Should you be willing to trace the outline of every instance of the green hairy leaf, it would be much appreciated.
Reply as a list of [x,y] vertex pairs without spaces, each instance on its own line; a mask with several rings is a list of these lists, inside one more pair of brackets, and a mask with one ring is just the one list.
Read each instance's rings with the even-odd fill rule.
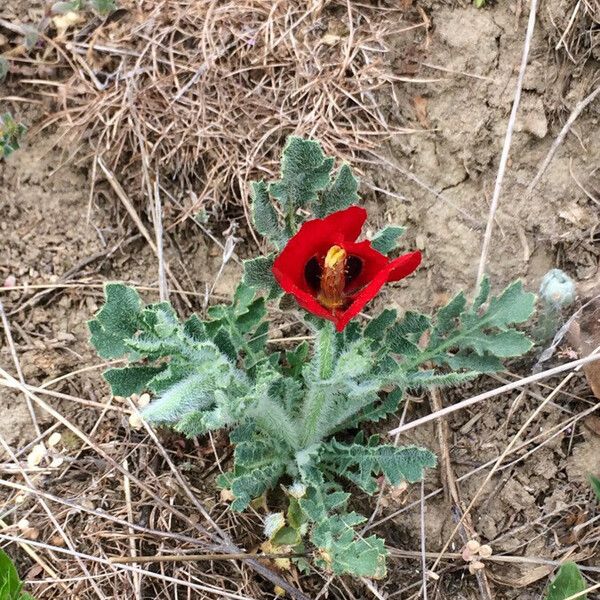
[[272,271],[273,263],[275,256],[272,254],[267,256],[261,256],[254,259],[249,259],[244,261],[244,283],[248,286],[254,287],[258,289],[267,291],[269,299],[274,298],[282,293]]
[[372,494],[377,490],[377,477],[383,474],[389,484],[396,486],[405,481],[412,483],[422,480],[424,468],[432,468],[436,466],[436,456],[428,450],[414,446],[398,447],[387,445],[380,445],[377,437],[370,439],[366,445],[363,441],[361,433],[353,444],[341,444],[334,439],[323,447],[320,460],[329,467],[336,469],[340,476],[347,478],[367,493]]
[[340,168],[336,177],[332,184],[321,194],[321,197],[313,202],[313,212],[315,217],[322,218],[334,212],[345,209],[361,200],[357,193],[359,184],[358,180],[353,176],[351,168],[345,164]]
[[122,358],[128,351],[125,340],[132,337],[138,329],[138,323],[140,318],[141,300],[137,292],[133,289],[120,284],[106,284],[105,289],[106,303],[94,319],[88,322],[88,326],[92,335],[91,342],[100,356],[107,359]]
[[270,240],[276,247],[280,247],[285,241],[285,235],[282,227],[280,226],[277,214],[270,199],[267,185],[262,181],[251,183],[252,211],[252,216],[254,224],[258,233]]
[[324,190],[330,182],[330,174],[334,160],[325,156],[318,142],[294,137],[290,137],[283,152],[280,180],[270,185],[269,190],[272,196],[278,200],[285,213],[291,213],[317,199],[317,192]]
[[405,228],[396,226],[387,226],[376,234],[371,241],[371,245],[378,251],[386,255],[393,251],[396,247],[398,238],[405,232]]
[[[525,333],[511,329],[514,325],[522,323],[529,319],[534,309],[535,295],[524,291],[520,281],[509,286],[498,296],[491,298],[486,310],[484,306],[488,299],[490,289],[488,280],[484,279],[480,291],[470,307],[463,292],[456,295],[447,305],[440,309],[433,320],[423,315],[407,312],[404,318],[389,328],[385,340],[393,352],[405,358],[405,369],[409,370],[428,361],[438,365],[446,365],[456,370],[465,370],[474,374],[502,370],[501,358],[520,356],[530,350],[533,344]],[[425,347],[422,342],[427,331],[430,339]]]
[[[567,562],[560,567],[556,576],[549,586],[545,600],[565,600],[574,595],[584,591],[587,587],[584,579],[577,565],[573,562]],[[587,594],[578,595],[578,600],[587,600]]]

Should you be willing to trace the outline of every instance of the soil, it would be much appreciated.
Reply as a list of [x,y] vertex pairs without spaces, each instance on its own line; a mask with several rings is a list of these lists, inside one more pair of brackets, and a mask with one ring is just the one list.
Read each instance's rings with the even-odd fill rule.
[[[473,291],[489,209],[522,53],[528,8],[522,3],[495,3],[479,11],[470,5],[426,0],[409,9],[423,11],[431,27],[399,35],[388,59],[397,72],[437,82],[398,84],[398,97],[380,96],[377,103],[394,121],[423,131],[394,137],[380,152],[388,161],[366,172],[366,183],[397,195],[366,193],[372,229],[386,221],[407,225],[406,248],[422,248],[426,261],[415,276],[388,290],[376,301],[404,309],[432,310],[459,290]],[[0,290],[25,382],[36,387],[100,362],[89,346],[86,322],[100,306],[103,281],[122,279],[157,288],[157,260],[110,186],[100,177],[90,192],[93,176],[86,159],[66,160],[55,150],[61,131],[53,126],[28,136],[23,148],[0,165],[0,284],[14,276],[16,288]],[[594,103],[578,117],[531,196],[525,193],[570,113],[597,85],[599,56],[582,57],[554,49],[576,4],[565,0],[549,0],[540,6],[508,167],[496,216],[487,270],[496,289],[520,276],[534,292],[549,268],[562,267],[583,287],[598,280],[600,227],[598,166],[600,162],[600,105]],[[600,567],[600,562],[572,533],[573,527],[595,513],[585,478],[599,469],[600,431],[586,420],[539,447],[532,443],[513,457],[523,459],[496,475],[476,500],[472,513],[474,535],[499,553],[555,560],[571,557],[590,567]],[[517,393],[456,413],[450,420],[450,456],[456,477],[469,476],[457,485],[465,507],[475,497],[488,471],[471,473],[476,467],[499,456],[550,390],[541,385],[524,396]],[[186,224],[172,228],[166,238],[166,256],[183,288],[192,291],[189,307],[177,299],[180,311],[203,310],[205,291],[212,288],[222,263],[222,250],[195,226]],[[374,526],[395,548],[418,550],[420,518],[417,486],[401,496],[388,494]],[[489,563],[485,571],[495,599],[538,599],[554,567],[526,563]],[[563,395],[526,426],[526,439],[564,422],[566,417],[593,406],[594,399],[582,375],[576,375]],[[36,437],[24,397],[3,386],[0,437],[14,450],[23,448]],[[440,551],[454,527],[453,505],[443,492],[427,500],[425,527],[427,550]],[[436,597],[458,600],[479,597],[477,581],[457,561],[442,564]],[[420,563],[392,558],[388,581],[378,582],[379,590],[396,598],[413,598],[420,584]],[[109,394],[96,368],[64,378],[53,390],[105,403]],[[8,109],[34,129],[50,108],[2,99],[0,113]],[[72,418],[84,429],[93,427],[98,416],[96,409],[53,399],[60,411],[75,411]],[[229,261],[211,291],[218,296],[229,296],[241,272],[237,262]],[[487,379],[443,395],[444,405],[498,385],[498,381]],[[439,452],[436,428],[423,426],[401,440],[426,445]],[[239,255],[254,252],[246,224],[236,216]],[[2,95],[27,97],[28,85],[11,76]],[[122,422],[108,419],[98,431],[103,441],[124,431]],[[371,597],[365,587],[352,594],[334,583],[330,598]],[[415,418],[428,409],[428,397],[414,398],[407,418]],[[426,480],[425,493],[439,491],[444,475],[436,470]],[[16,373],[7,343],[0,348],[0,367]],[[16,0],[0,8],[0,19],[16,19]],[[32,4],[21,20],[38,19],[42,7]],[[230,222],[208,224],[219,240]],[[522,377],[530,373],[531,361],[510,367]],[[369,515],[375,506],[374,499],[360,499]],[[39,426],[47,428],[53,421],[38,413]],[[37,585],[40,599],[55,593]],[[457,540],[447,550],[459,553],[463,543]],[[218,492],[203,490],[213,501]]]

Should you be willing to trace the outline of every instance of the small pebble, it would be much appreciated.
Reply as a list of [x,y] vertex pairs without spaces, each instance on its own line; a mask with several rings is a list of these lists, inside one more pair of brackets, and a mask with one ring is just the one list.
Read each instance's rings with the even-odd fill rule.
[[39,466],[46,454],[46,449],[43,443],[39,443],[34,446],[29,454],[27,458],[27,463],[29,468],[34,468]]
[[128,420],[131,428],[137,430],[142,428],[143,426],[143,422],[139,414],[135,413],[130,415]]
[[49,447],[53,447],[57,445],[61,440],[62,439],[62,435],[57,432],[53,432],[49,438],[48,437],[47,443]]

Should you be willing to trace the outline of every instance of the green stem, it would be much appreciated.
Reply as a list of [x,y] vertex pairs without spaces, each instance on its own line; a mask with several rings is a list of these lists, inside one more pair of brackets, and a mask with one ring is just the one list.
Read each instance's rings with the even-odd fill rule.
[[305,398],[303,409],[303,418],[301,442],[304,448],[316,442],[320,428],[320,417],[326,418],[329,413],[328,401],[331,397],[320,383],[324,380],[330,379],[333,373],[335,345],[335,331],[332,323],[328,322],[320,329],[316,344],[316,363],[319,381],[313,382]]

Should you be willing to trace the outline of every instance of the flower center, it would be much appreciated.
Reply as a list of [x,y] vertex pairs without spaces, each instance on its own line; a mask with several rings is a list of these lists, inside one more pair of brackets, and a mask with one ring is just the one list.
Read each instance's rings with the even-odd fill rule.
[[347,253],[342,247],[335,245],[330,247],[325,257],[320,282],[320,290],[317,298],[320,304],[330,309],[335,309],[343,307],[346,300],[344,290],[346,283],[346,273]]

